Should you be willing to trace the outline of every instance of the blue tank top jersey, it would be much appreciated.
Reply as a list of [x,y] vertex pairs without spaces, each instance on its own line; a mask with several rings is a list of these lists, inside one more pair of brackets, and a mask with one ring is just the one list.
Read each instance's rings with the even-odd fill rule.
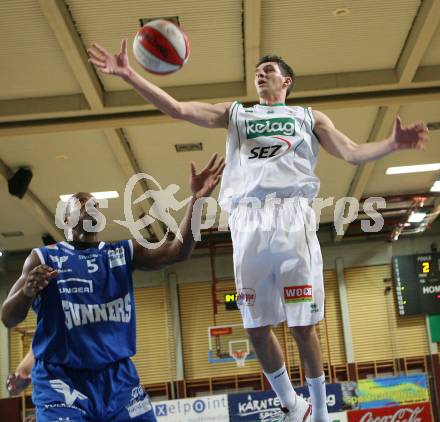
[[64,365],[72,368],[93,369],[102,368],[111,363],[134,355],[136,351],[136,324],[132,274],[133,243],[129,240],[112,243],[101,242],[99,246],[86,249],[78,249],[66,242],[35,249],[42,263],[58,270],[59,274],[50,280],[48,285],[33,302],[33,308],[37,315],[37,324],[32,347],[36,358],[55,364]]

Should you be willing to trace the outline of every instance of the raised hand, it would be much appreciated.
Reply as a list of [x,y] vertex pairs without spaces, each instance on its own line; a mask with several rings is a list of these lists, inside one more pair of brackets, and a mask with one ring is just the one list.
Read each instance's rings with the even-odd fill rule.
[[9,374],[6,383],[8,391],[11,395],[17,395],[19,394],[29,386],[31,382],[31,378],[29,377],[24,377],[18,373],[12,373],[14,374]]
[[428,140],[428,129],[425,124],[421,121],[415,122],[408,126],[402,126],[401,118],[397,115],[391,137],[391,141],[396,149],[417,149],[421,150],[425,149],[426,144]]
[[102,46],[97,43],[93,43],[91,47],[86,50],[89,56],[89,60],[97,69],[106,74],[111,74],[123,77],[127,77],[130,71],[130,67],[128,59],[127,48],[127,41],[125,38],[121,43],[121,48],[118,54],[111,54]]
[[50,267],[46,265],[39,265],[29,272],[28,276],[22,288],[24,295],[33,298],[48,285],[50,278],[55,277],[58,273],[58,271],[54,270]]
[[218,153],[215,153],[210,159],[206,165],[199,174],[196,171],[195,163],[191,161],[191,172],[190,183],[191,191],[198,200],[198,198],[210,196],[212,192],[220,181],[221,175],[223,171],[225,166],[225,161],[223,157],[217,162]]

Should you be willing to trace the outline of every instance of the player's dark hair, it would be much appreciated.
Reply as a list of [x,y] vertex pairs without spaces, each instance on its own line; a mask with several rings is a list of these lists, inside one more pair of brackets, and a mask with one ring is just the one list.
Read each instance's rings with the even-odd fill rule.
[[292,91],[295,84],[295,73],[291,66],[286,63],[280,56],[272,55],[268,55],[261,57],[255,67],[257,67],[263,63],[269,62],[273,62],[277,63],[281,72],[282,76],[288,76],[292,78],[292,82],[287,89],[286,93],[286,97],[289,96]]

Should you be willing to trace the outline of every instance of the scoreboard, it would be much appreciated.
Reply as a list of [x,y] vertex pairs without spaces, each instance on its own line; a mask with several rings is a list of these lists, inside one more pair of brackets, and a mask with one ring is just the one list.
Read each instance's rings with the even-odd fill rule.
[[238,310],[237,301],[237,293],[235,292],[227,292],[229,293],[225,293],[224,297],[225,309],[228,310]]
[[398,309],[399,315],[436,314],[440,314],[440,253],[430,253],[428,254],[418,255],[398,256],[393,258],[393,274],[395,285]]

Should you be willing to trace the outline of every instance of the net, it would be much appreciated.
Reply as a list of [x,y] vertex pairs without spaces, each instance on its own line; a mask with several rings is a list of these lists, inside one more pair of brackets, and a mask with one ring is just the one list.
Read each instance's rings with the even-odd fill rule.
[[245,351],[238,350],[231,352],[231,355],[236,362],[238,368],[239,367],[245,367],[245,365],[246,357],[247,357],[249,353]]

